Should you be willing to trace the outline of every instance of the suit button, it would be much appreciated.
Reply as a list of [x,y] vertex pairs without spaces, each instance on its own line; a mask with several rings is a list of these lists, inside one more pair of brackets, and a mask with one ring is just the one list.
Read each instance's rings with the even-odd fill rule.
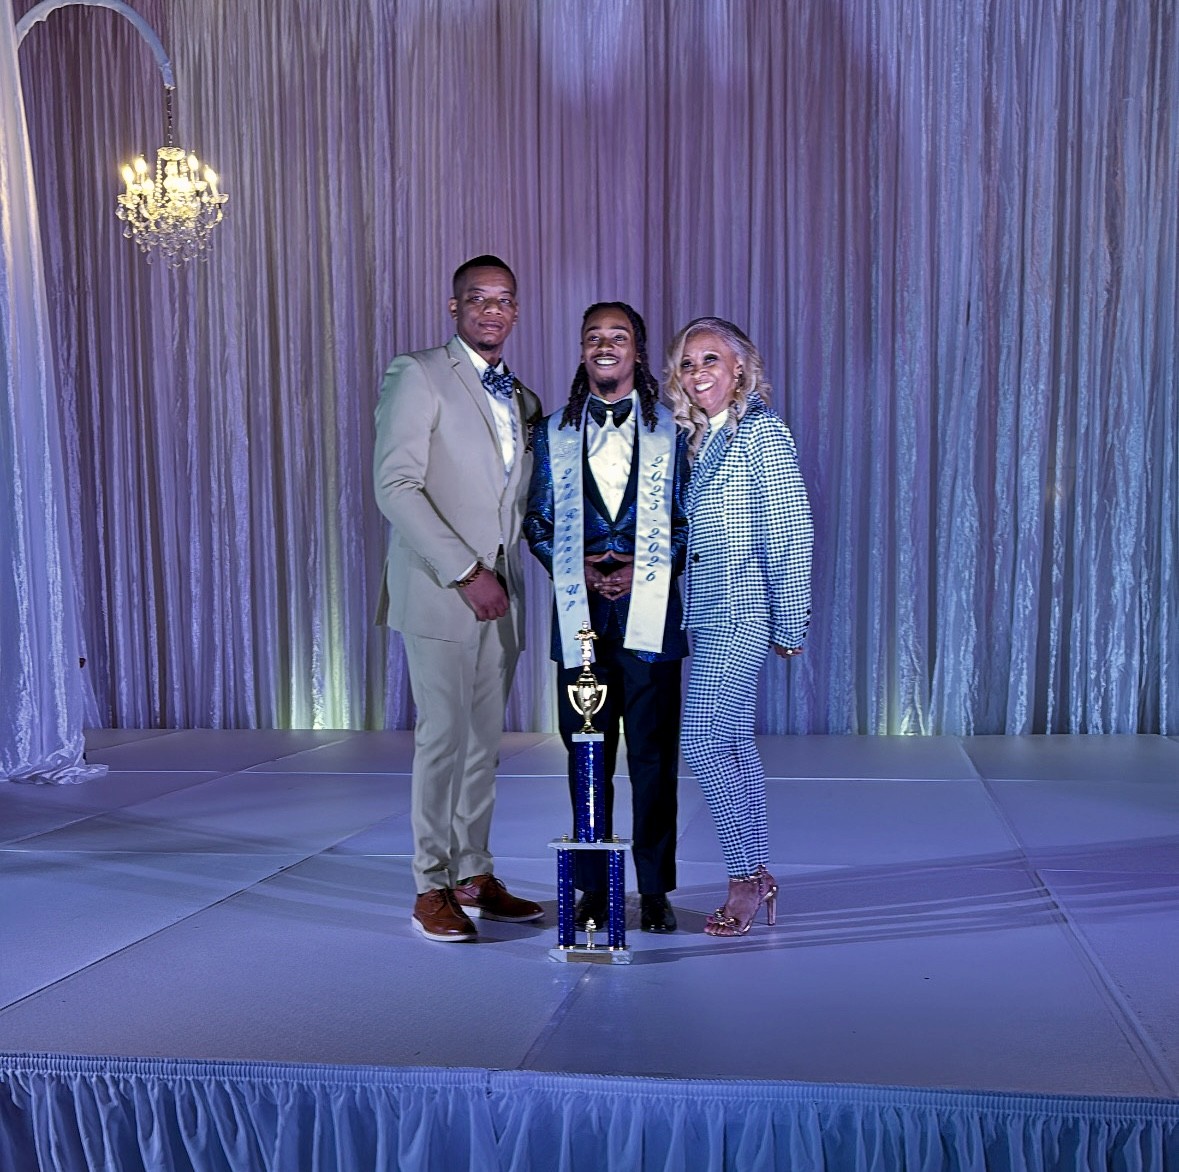
[[692,563],[697,563],[700,561],[700,557],[699,553],[694,552],[691,557]]

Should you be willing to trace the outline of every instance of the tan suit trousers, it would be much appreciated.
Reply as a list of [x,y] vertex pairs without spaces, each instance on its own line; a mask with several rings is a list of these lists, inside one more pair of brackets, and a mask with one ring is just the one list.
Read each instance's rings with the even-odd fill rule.
[[507,698],[519,653],[510,614],[497,621],[478,623],[472,636],[462,643],[411,634],[403,634],[412,691],[417,708],[412,777],[411,812],[415,846],[413,870],[418,892],[454,886],[473,875],[494,872],[488,837],[495,798],[496,771]]

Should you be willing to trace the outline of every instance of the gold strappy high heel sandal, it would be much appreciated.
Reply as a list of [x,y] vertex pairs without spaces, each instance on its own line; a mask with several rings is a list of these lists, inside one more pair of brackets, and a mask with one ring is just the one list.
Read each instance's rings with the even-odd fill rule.
[[707,935],[729,937],[747,934],[760,906],[765,903],[767,924],[773,926],[776,922],[777,883],[764,865],[760,865],[752,875],[729,879],[728,897],[724,906],[707,917],[704,930]]

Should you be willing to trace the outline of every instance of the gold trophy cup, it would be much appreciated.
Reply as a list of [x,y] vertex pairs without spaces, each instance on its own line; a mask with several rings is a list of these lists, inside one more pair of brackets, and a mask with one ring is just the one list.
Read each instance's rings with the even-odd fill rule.
[[583,718],[583,727],[579,730],[581,734],[595,733],[591,718],[600,711],[604,704],[608,690],[607,685],[600,683],[593,674],[590,665],[592,641],[597,637],[586,622],[582,626],[577,636],[581,643],[582,664],[580,673],[575,682],[567,687],[568,698],[572,706]]

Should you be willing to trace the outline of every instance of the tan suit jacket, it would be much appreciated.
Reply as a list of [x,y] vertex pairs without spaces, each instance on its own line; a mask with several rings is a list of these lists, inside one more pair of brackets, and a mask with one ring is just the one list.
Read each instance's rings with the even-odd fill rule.
[[542,414],[538,397],[518,382],[512,406],[518,427],[516,457],[506,482],[504,461],[489,397],[457,336],[445,346],[396,357],[385,374],[376,413],[374,464],[376,500],[393,527],[376,620],[404,633],[457,641],[470,639],[478,620],[453,583],[477,560],[493,568],[501,546],[506,554],[508,589],[517,648],[523,646],[523,576],[519,548],[524,499],[531,474],[532,456],[528,439],[529,422]]

